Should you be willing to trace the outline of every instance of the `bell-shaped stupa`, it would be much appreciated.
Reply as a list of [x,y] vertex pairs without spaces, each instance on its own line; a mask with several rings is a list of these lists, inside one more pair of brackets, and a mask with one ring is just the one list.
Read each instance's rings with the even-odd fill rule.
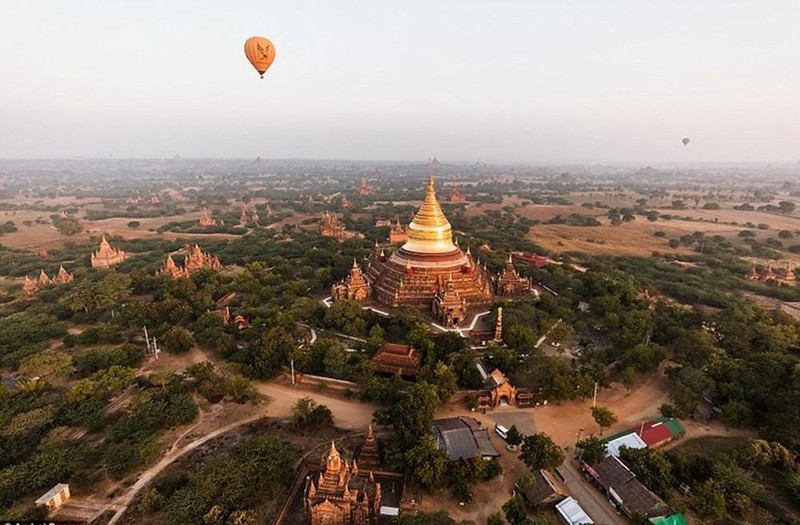
[[434,179],[431,175],[428,180],[425,199],[407,228],[408,240],[388,257],[376,256],[371,259],[367,273],[367,279],[371,285],[373,298],[379,302],[393,306],[410,305],[430,310],[442,324],[449,326],[458,325],[464,321],[469,307],[490,302],[492,298],[492,282],[484,269],[473,261],[470,253],[465,253],[453,242],[452,229],[436,197]]

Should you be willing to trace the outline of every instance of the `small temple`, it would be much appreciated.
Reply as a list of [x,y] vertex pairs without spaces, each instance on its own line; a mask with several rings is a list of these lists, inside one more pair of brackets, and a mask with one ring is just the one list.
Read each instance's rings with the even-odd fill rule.
[[352,203],[349,201],[345,195],[342,195],[341,199],[340,200],[340,205],[342,209],[348,209],[353,207]]
[[223,225],[223,222],[217,220],[212,217],[210,213],[207,209],[203,209],[201,216],[197,224],[202,227],[209,227],[214,226]]
[[467,201],[467,199],[458,189],[457,184],[453,183],[451,187],[451,191],[446,200],[451,203],[462,203]]
[[366,196],[371,194],[372,192],[370,187],[368,186],[365,178],[362,178],[360,185],[358,189],[358,195],[362,196]]
[[519,275],[514,266],[512,255],[509,253],[506,263],[506,265],[502,272],[497,275],[495,282],[495,292],[498,296],[507,297],[513,297],[528,294],[533,290],[533,285],[532,281]]
[[418,373],[422,363],[422,356],[420,352],[409,345],[394,343],[385,343],[372,359],[374,371],[387,374],[399,374],[406,377],[415,377]]
[[172,279],[178,279],[183,277],[187,277],[200,270],[204,269],[217,270],[221,270],[221,264],[218,257],[202,251],[198,244],[195,244],[188,252],[184,261],[184,265],[180,267],[175,263],[171,254],[169,254],[163,267],[155,273],[156,275],[166,277]]
[[396,222],[391,227],[388,240],[389,244],[395,245],[396,244],[402,244],[408,241],[408,232],[407,228],[400,223],[399,219],[396,219]]
[[320,236],[338,239],[343,239],[347,237],[344,226],[339,221],[335,214],[325,211],[324,210],[320,224]]
[[379,444],[371,423],[368,427],[364,441],[356,454],[358,460],[359,468],[363,470],[368,470],[372,471],[381,469],[381,464],[379,450]]
[[362,301],[366,299],[370,293],[370,285],[365,279],[355,258],[351,270],[347,277],[331,286],[331,294],[334,301],[344,299]]
[[[322,459],[320,473],[315,477],[308,475],[304,492],[304,507],[307,520],[312,525],[374,525],[378,522],[382,500],[381,484],[375,481],[373,474],[362,472],[354,459],[351,463],[342,457],[336,448],[335,443],[331,441],[331,447]],[[377,453],[377,441],[375,444]]]
[[55,277],[50,278],[46,272],[42,269],[39,275],[36,279],[32,279],[25,275],[23,286],[23,292],[26,296],[30,296],[42,289],[50,285],[68,284],[74,281],[74,276],[61,265]]
[[430,311],[445,326],[456,326],[465,320],[468,308],[492,302],[492,280],[486,270],[475,262],[468,249],[466,254],[453,242],[451,226],[444,214],[436,197],[434,179],[431,175],[428,180],[425,199],[407,228],[407,240],[388,257],[382,249],[379,254],[377,248],[370,259],[366,273],[366,280],[371,286],[371,297],[380,303],[392,306],[409,305]]
[[248,216],[248,211],[246,206],[242,206],[239,221],[240,225],[244,226],[251,223],[257,226],[260,218],[255,208]]
[[91,254],[91,264],[92,268],[108,268],[126,260],[128,256],[124,251],[113,248],[111,246],[104,235],[101,240],[98,250]]
[[755,263],[752,263],[750,271],[745,275],[745,279],[749,281],[762,281],[768,284],[775,284],[783,286],[791,286],[796,282],[797,278],[795,273],[788,263],[784,270],[776,272],[770,263],[763,272],[759,272],[756,267]]
[[479,392],[477,398],[479,406],[484,409],[497,407],[503,405],[513,405],[521,407],[534,405],[535,401],[535,393],[529,389],[515,388],[501,370],[495,368],[486,378],[484,384],[484,390]]

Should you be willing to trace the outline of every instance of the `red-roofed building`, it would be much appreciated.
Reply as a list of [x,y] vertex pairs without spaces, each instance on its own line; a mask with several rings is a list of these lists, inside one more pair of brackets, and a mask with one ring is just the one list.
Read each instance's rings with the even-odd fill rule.
[[418,373],[422,360],[422,356],[420,352],[408,345],[393,343],[386,343],[377,354],[373,357],[373,364],[376,371],[385,373],[394,374],[399,373],[404,376],[415,377]]
[[664,445],[672,441],[674,437],[673,434],[665,424],[661,422],[654,422],[650,421],[643,424],[637,433],[646,444],[651,448],[656,448]]
[[545,257],[540,256],[531,252],[516,252],[512,254],[512,259],[514,263],[524,263],[529,264],[537,268],[542,268],[550,264],[550,261]]

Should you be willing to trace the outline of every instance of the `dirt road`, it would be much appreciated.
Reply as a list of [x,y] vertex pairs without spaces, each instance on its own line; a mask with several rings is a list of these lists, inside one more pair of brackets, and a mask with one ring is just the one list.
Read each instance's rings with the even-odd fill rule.
[[[167,467],[179,458],[210,440],[241,426],[245,425],[265,416],[277,418],[290,418],[293,406],[298,399],[307,396],[311,397],[321,404],[328,406],[333,413],[336,426],[349,430],[364,428],[372,421],[375,406],[357,401],[345,400],[319,393],[274,383],[258,383],[255,388],[270,399],[268,403],[254,407],[254,410],[242,418],[201,436],[178,448],[178,443],[189,431],[184,432],[167,453],[157,463],[141,473],[135,483],[108,507],[116,511],[107,525],[113,525],[123,516],[127,508],[140,492],[145,487]],[[199,423],[190,428],[191,430],[200,425]]]
[[334,424],[338,427],[345,430],[364,429],[372,422],[374,412],[377,408],[376,406],[354,400],[349,400],[331,396],[319,392],[311,391],[277,383],[257,383],[256,387],[258,392],[269,397],[269,417],[291,417],[292,407],[298,399],[308,396],[319,403],[327,406],[332,412],[334,419]]

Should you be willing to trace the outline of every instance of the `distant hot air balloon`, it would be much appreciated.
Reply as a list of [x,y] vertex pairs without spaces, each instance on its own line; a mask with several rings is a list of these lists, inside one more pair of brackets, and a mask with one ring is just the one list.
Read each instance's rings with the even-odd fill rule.
[[690,143],[690,138],[686,137],[684,138],[683,138],[681,142],[682,142],[684,146],[688,145],[689,141]]
[[247,58],[253,66],[259,73],[262,79],[265,72],[271,65],[275,57],[275,48],[271,41],[264,37],[254,36],[247,39],[244,45],[244,50]]

